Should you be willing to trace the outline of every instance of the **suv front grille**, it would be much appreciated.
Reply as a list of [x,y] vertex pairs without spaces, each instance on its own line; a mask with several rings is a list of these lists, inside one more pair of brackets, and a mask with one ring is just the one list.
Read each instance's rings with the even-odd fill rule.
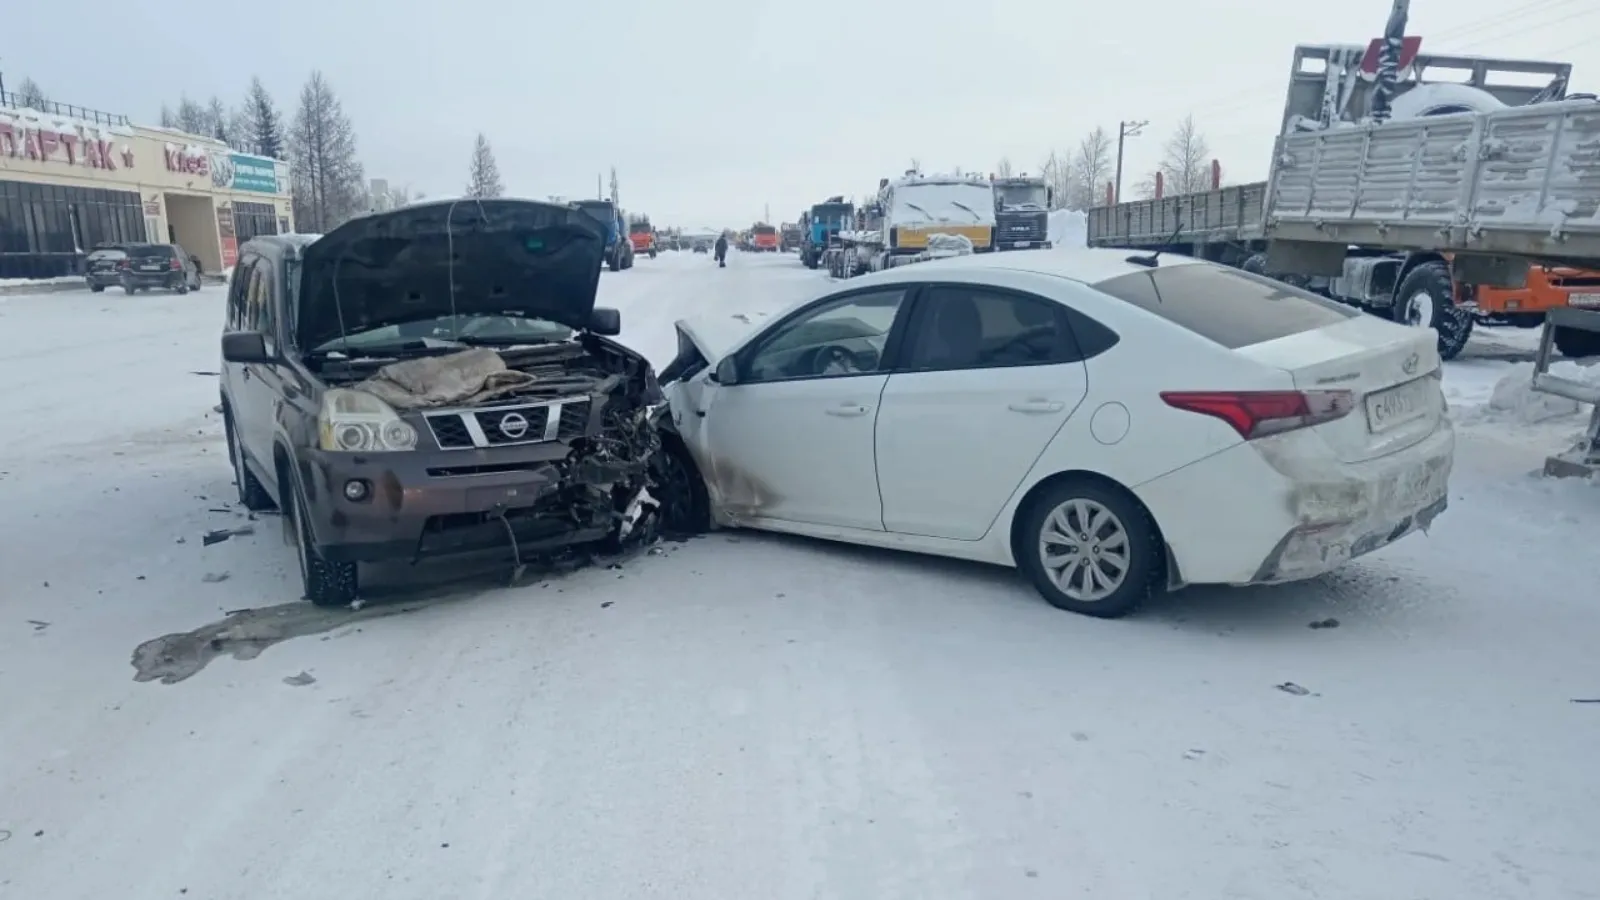
[[576,438],[586,434],[591,403],[586,397],[545,403],[497,407],[486,409],[426,413],[424,417],[440,449],[477,449],[528,444]]

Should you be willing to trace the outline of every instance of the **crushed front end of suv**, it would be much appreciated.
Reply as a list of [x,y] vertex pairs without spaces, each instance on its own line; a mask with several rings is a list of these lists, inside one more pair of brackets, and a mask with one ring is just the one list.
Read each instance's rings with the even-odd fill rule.
[[426,203],[356,219],[316,239],[281,235],[247,243],[233,279],[221,382],[229,452],[243,505],[252,509],[278,508],[298,556],[306,597],[318,605],[344,605],[358,599],[358,564],[503,548],[519,570],[530,559],[580,545],[622,545],[647,540],[660,528],[663,501],[652,493],[668,468],[657,423],[663,401],[654,371],[644,357],[612,339],[621,330],[618,311],[595,306],[605,232],[589,215],[569,205],[513,200]]

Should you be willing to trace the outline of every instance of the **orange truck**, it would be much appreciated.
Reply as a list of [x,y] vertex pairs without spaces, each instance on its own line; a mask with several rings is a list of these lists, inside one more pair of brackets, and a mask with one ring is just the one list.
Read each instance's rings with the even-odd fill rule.
[[[1486,321],[1506,323],[1525,328],[1539,327],[1550,309],[1565,307],[1600,310],[1600,271],[1540,265],[1532,265],[1529,270],[1525,286],[1518,288],[1456,285],[1456,304]],[[1559,327],[1552,336],[1556,349],[1566,357],[1582,357],[1600,355],[1600,333]]]
[[750,237],[752,248],[755,252],[778,252],[780,243],[777,229],[771,225],[763,223],[757,223],[752,228]]
[[628,237],[635,254],[645,254],[652,258],[657,257],[657,249],[654,229],[647,217],[641,217],[630,222],[628,228]]

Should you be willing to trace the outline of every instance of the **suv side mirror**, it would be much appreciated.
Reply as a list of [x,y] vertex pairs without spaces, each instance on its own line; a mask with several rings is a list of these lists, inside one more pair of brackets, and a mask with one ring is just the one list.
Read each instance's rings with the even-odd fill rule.
[[589,329],[592,333],[603,336],[615,336],[621,334],[621,320],[620,313],[616,308],[596,307],[591,310]]
[[231,363],[272,365],[278,362],[277,358],[267,351],[264,334],[255,331],[228,332],[222,336],[222,356],[224,361]]
[[735,357],[729,356],[719,362],[714,371],[714,380],[720,385],[728,386],[738,384],[738,366]]

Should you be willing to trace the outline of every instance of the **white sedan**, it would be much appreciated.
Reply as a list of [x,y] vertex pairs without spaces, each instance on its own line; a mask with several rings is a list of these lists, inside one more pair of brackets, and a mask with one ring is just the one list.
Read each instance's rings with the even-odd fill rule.
[[1257,275],[1180,256],[1138,257],[1117,249],[976,255],[906,266],[831,285],[830,293],[766,318],[742,314],[679,321],[679,356],[661,373],[676,433],[666,438],[680,490],[704,524],[761,529],[1020,567],[1052,605],[1105,618],[1125,614],[1154,592],[1192,584],[1275,584],[1317,576],[1427,526],[1445,507],[1454,446],[1433,333],[1384,321]]

